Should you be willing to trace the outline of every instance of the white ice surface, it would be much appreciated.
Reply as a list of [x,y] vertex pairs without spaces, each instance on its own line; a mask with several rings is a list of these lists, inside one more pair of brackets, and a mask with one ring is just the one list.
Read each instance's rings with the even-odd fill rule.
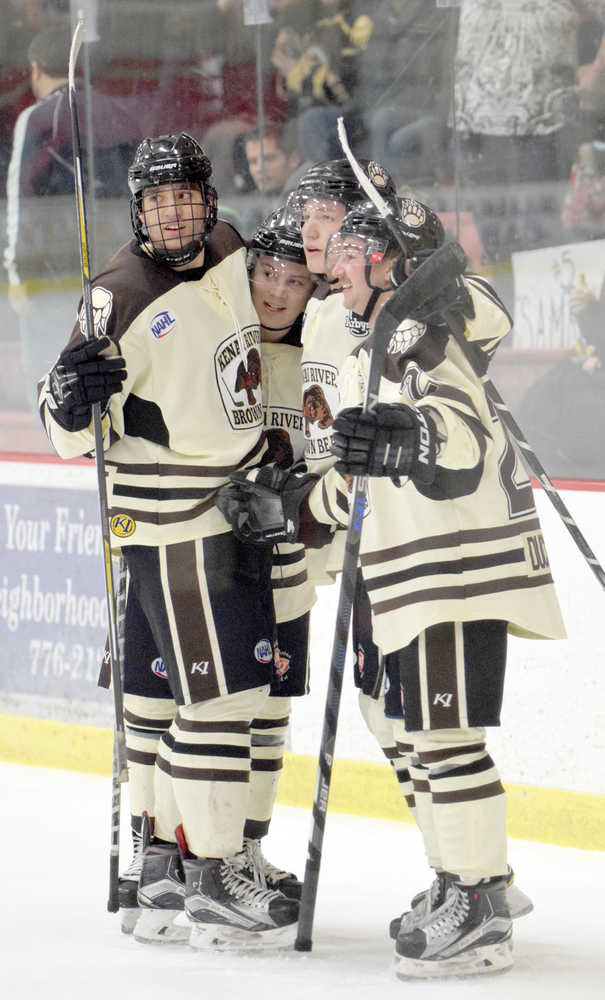
[[[416,830],[408,824],[328,814],[311,953],[199,954],[184,945],[160,946],[139,944],[119,931],[118,917],[106,912],[110,794],[110,780],[100,777],[0,763],[1,839],[0,956],[0,996],[5,1000],[270,1000],[409,998],[455,1000],[482,998],[514,1000],[601,1000],[605,995],[605,922],[603,914],[605,854],[512,840],[510,857],[520,887],[534,898],[535,912],[515,922],[515,968],[505,975],[467,980],[404,983],[395,979],[387,924],[429,880]],[[310,823],[308,811],[277,806],[265,852],[271,860],[302,875]],[[129,859],[124,809],[124,863]]]

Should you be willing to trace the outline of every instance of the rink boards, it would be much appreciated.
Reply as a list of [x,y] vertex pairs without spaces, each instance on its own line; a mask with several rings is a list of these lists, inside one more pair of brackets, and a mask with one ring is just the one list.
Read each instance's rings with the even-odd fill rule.
[[[95,685],[106,634],[106,613],[95,471],[91,463],[63,463],[45,457],[37,460],[12,456],[0,461],[1,505],[0,636],[0,760],[107,774],[112,770],[112,698]],[[605,652],[605,595],[542,491],[537,490],[537,500],[569,638],[561,642],[511,640],[502,729],[489,731],[489,746],[502,775],[509,796],[509,832],[515,837],[605,851],[605,677],[602,666]],[[360,719],[349,676],[345,678],[330,804],[332,810],[402,820],[411,819],[392,776]],[[296,701],[279,799],[283,804],[309,806],[312,801],[337,596],[337,586],[320,589],[312,621],[312,695]],[[564,499],[598,557],[605,563],[604,483],[565,484]]]

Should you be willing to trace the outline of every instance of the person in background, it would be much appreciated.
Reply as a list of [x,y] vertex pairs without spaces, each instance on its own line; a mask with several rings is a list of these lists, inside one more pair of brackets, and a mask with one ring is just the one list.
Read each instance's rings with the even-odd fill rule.
[[[36,34],[29,45],[28,56],[32,91],[36,101],[19,115],[15,124],[7,181],[7,224],[4,263],[8,278],[10,302],[19,319],[22,367],[27,386],[31,386],[31,407],[37,409],[34,387],[41,371],[50,367],[63,341],[65,327],[72,320],[73,309],[54,285],[65,276],[67,255],[69,273],[78,271],[76,244],[73,240],[67,249],[56,241],[57,227],[46,213],[61,202],[45,200],[69,196],[70,219],[74,190],[72,139],[67,80],[70,45],[69,28],[64,24],[56,24]],[[91,95],[95,163],[96,195],[116,197],[124,193],[127,166],[133,150],[134,125],[122,102],[94,90]],[[86,168],[87,122],[83,116],[82,127],[83,160]]]

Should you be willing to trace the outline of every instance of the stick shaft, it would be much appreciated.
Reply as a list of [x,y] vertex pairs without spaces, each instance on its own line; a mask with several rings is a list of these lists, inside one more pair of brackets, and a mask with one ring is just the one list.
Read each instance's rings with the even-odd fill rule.
[[[119,844],[121,793],[120,786],[127,778],[126,750],[123,711],[123,697],[112,565],[101,409],[99,403],[92,405],[92,413],[98,498],[103,551],[104,574],[108,620],[108,633],[115,721],[114,734],[114,757],[112,773],[112,794],[111,833],[108,910],[115,913],[119,907]],[[69,102],[71,121],[75,187],[83,299],[87,340],[95,336],[94,318],[90,272],[90,258],[83,179],[81,148],[75,85],[75,69],[83,37],[84,23],[80,19],[73,34],[69,60]]]

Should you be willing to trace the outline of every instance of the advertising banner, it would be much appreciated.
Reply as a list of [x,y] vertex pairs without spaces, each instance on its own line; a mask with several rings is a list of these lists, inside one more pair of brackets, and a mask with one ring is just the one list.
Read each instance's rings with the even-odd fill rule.
[[98,502],[94,470],[86,466],[65,468],[60,465],[10,462],[0,464],[1,493],[0,516],[0,693],[38,695],[69,700],[107,701],[108,695],[96,686],[107,633],[107,615]]
[[513,254],[512,258],[515,292],[514,331],[512,347],[522,349],[552,349],[571,348],[582,342],[581,331],[570,305],[570,295],[576,290],[581,290],[598,300],[605,273],[605,240],[594,240],[589,242],[564,245]]

